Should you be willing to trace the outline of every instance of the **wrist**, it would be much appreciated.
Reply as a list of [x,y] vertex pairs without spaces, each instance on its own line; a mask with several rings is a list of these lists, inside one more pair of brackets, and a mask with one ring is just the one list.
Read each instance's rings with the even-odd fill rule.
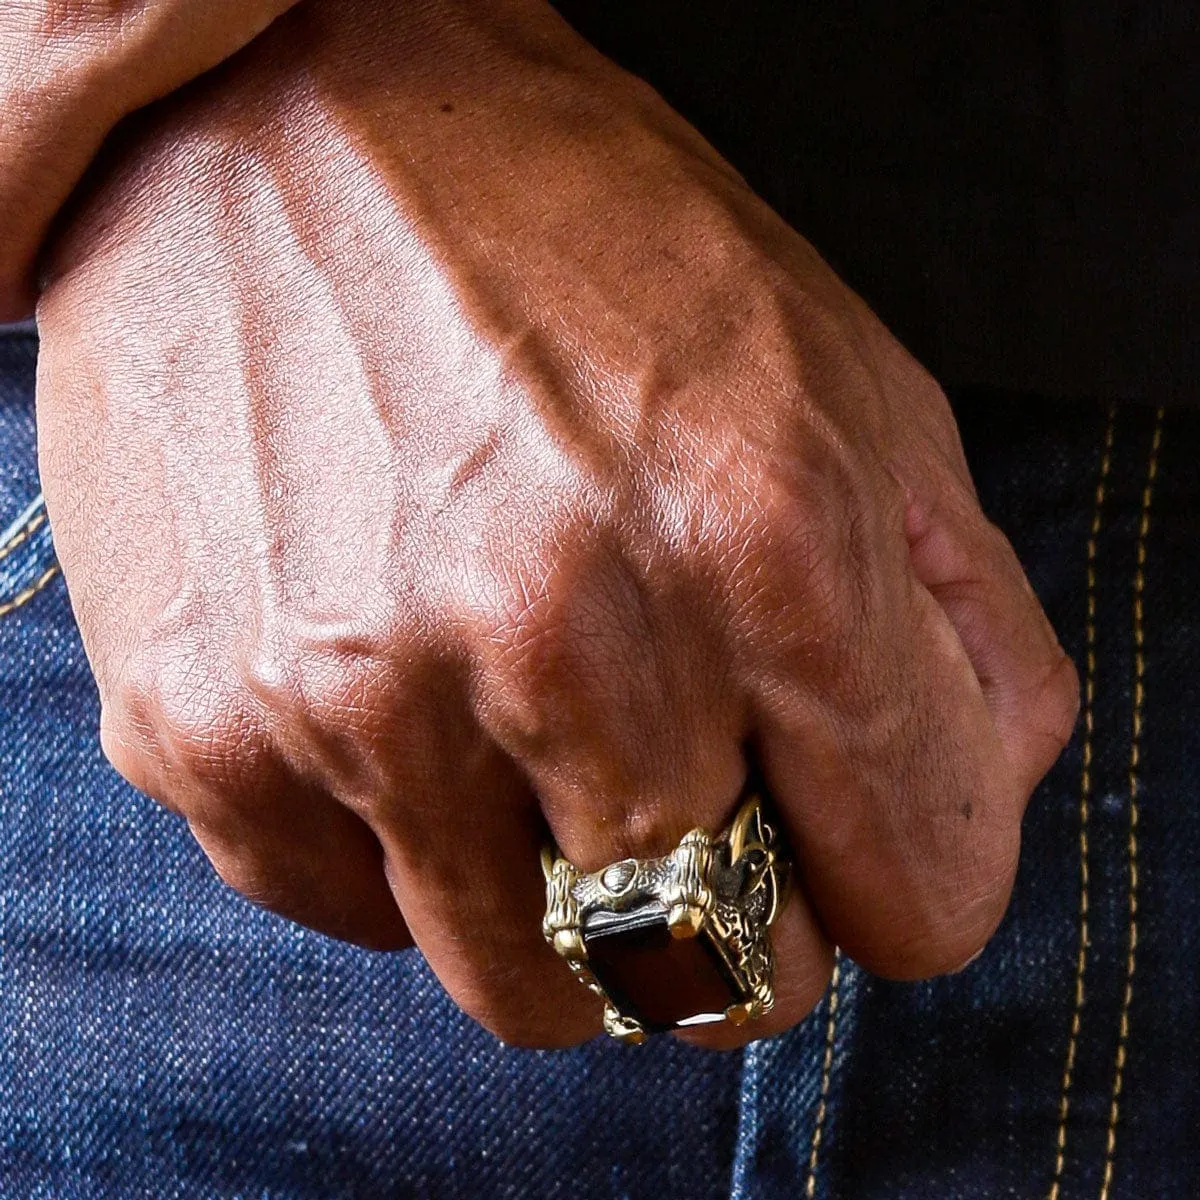
[[115,125],[128,114],[190,81],[245,45],[294,0],[207,0],[171,0],[130,10],[128,5],[36,2],[0,7],[0,322],[30,315],[35,298],[34,263],[50,224]]

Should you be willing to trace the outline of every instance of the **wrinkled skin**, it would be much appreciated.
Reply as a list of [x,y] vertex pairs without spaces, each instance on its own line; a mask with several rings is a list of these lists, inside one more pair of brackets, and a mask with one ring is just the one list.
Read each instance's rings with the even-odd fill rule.
[[985,944],[1008,902],[1026,799],[1067,738],[1077,709],[1076,680],[1003,537],[980,514],[944,396],[852,293],[657,96],[588,49],[540,0],[423,0],[403,7],[357,2],[297,7],[237,58],[127,131],[54,250],[40,307],[39,423],[43,476],[56,542],[103,701],[103,748],[127,779],[184,816],[223,878],[257,902],[340,937],[383,949],[415,940],[455,1000],[506,1040],[566,1045],[598,1031],[600,1011],[542,940],[539,846],[547,828],[580,867],[667,850],[691,826],[726,823],[751,756],[762,764],[803,879],[777,925],[779,1005],[757,1025],[689,1031],[702,1045],[729,1045],[794,1024],[820,997],[836,944],[873,971],[910,979],[958,968]]

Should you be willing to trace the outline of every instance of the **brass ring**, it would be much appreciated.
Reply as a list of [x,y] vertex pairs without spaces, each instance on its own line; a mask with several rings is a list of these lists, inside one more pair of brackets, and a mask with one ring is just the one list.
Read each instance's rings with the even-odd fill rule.
[[758,789],[749,792],[730,826],[715,838],[703,829],[692,829],[669,854],[659,858],[619,860],[593,873],[583,873],[549,846],[541,854],[548,895],[542,933],[585,986],[604,1001],[604,1029],[622,1042],[640,1044],[649,1034],[725,1020],[739,1025],[770,1010],[774,1002],[773,976],[774,958],[768,930],[784,902],[789,866],[776,831],[767,818]]

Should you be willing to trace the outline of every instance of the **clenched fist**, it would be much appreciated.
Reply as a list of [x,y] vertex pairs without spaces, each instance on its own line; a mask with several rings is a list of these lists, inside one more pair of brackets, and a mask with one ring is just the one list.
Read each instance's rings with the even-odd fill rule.
[[1076,681],[1005,540],[980,513],[946,402],[934,383],[797,235],[654,93],[595,54],[539,0],[350,0],[300,5],[227,65],[126,128],[53,250],[40,309],[39,419],[44,483],[58,550],[103,700],[103,747],[127,779],[184,816],[223,878],[257,902],[338,936],[381,948],[416,942],[456,1001],[504,1039],[538,1045],[570,1044],[597,1031],[601,1011],[542,941],[539,848],[548,830],[580,868],[667,851],[689,827],[725,825],[752,761],[768,782],[798,865],[800,885],[775,926],[778,1006],[758,1025],[690,1030],[689,1039],[720,1046],[794,1024],[820,997],[835,944],[872,970],[907,979],[958,968],[985,943],[1007,904],[1025,801],[1066,740],[1076,713]]

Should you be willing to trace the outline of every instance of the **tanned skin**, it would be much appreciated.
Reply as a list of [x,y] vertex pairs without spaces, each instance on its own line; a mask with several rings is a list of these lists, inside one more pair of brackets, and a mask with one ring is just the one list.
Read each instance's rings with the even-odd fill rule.
[[985,944],[1008,903],[1026,801],[1069,737],[1078,684],[1005,539],[981,514],[944,395],[849,289],[654,92],[595,53],[541,0],[339,0],[297,6],[221,68],[121,127],[49,250],[40,302],[39,431],[43,480],[58,552],[102,698],[104,751],[130,782],[184,816],[223,878],[260,904],[337,936],[380,949],[416,942],[456,1002],[505,1040],[542,1047],[571,1044],[598,1032],[601,1010],[542,941],[539,847],[547,831],[581,868],[668,850],[689,827],[727,822],[751,759],[763,769],[798,861],[800,882],[776,929],[779,1004],[762,1023],[689,1031],[693,1042],[724,1047],[795,1024],[820,997],[836,945],[874,972],[911,979],[959,968]]

